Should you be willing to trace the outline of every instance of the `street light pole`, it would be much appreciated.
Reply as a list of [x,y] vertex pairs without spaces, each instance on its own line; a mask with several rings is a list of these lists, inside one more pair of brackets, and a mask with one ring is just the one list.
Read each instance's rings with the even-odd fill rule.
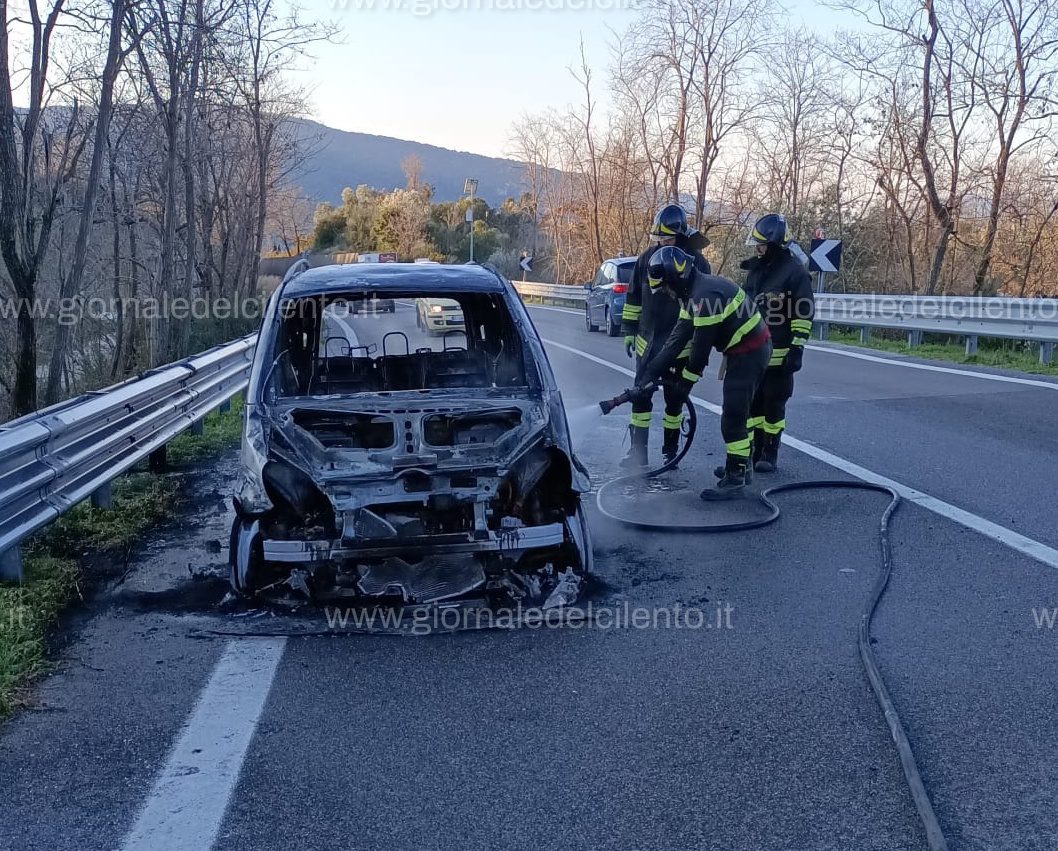
[[478,183],[478,179],[466,178],[464,185],[464,193],[469,195],[470,204],[467,209],[466,220],[470,225],[469,248],[469,262],[474,263],[474,211],[473,202]]

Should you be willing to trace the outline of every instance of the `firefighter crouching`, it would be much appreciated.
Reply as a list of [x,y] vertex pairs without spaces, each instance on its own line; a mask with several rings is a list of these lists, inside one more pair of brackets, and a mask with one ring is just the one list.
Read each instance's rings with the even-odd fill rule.
[[[722,352],[728,361],[723,382],[721,430],[726,446],[726,460],[722,476],[716,486],[702,491],[702,500],[726,499],[740,495],[751,478],[752,433],[749,429],[751,403],[771,359],[772,349],[768,326],[745,291],[726,278],[702,273],[695,269],[692,258],[673,245],[657,249],[649,262],[648,277],[654,299],[672,299],[681,305],[677,322],[663,346],[638,372],[636,390],[659,378],[671,385],[682,404],[704,372],[712,348]],[[685,355],[687,363],[673,374],[676,363]]]
[[[626,353],[637,358],[636,385],[646,385],[640,380],[642,367],[661,349],[677,322],[681,306],[670,298],[654,299],[647,272],[650,259],[661,246],[673,245],[690,255],[696,268],[706,274],[711,274],[711,266],[700,251],[708,244],[708,239],[689,226],[686,212],[678,204],[670,204],[658,210],[649,233],[650,245],[638,258],[634,267],[622,315],[622,323]],[[633,401],[629,428],[630,450],[620,464],[624,467],[644,467],[648,465],[648,439],[652,416],[652,392],[643,391]],[[683,419],[683,400],[678,398],[674,387],[669,383],[663,386],[664,406],[662,455],[667,463],[677,455]],[[686,360],[687,353],[681,353],[682,361]]]
[[752,401],[749,424],[755,434],[753,456],[754,469],[763,473],[776,470],[781,437],[786,425],[786,404],[793,394],[795,373],[801,369],[805,344],[810,336],[814,311],[814,300],[809,273],[789,249],[791,239],[786,220],[782,215],[772,213],[759,218],[746,243],[756,247],[756,256],[741,262],[741,268],[749,270],[745,287],[748,297],[757,305],[771,334],[773,347],[768,367]]

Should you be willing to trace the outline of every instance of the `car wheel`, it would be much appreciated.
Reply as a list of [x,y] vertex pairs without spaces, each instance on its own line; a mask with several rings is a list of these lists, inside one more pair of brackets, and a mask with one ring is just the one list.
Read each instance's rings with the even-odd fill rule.
[[599,330],[599,326],[593,323],[591,319],[590,309],[586,305],[585,310],[585,320],[586,328],[588,332],[595,332]]
[[609,337],[615,337],[619,335],[621,329],[619,325],[615,324],[613,320],[612,309],[607,306],[606,319],[606,323],[605,327],[606,333]]
[[260,577],[263,558],[263,551],[259,523],[256,519],[251,524],[236,518],[232,529],[229,554],[230,582],[233,591],[241,597],[252,597],[256,592],[260,584]]

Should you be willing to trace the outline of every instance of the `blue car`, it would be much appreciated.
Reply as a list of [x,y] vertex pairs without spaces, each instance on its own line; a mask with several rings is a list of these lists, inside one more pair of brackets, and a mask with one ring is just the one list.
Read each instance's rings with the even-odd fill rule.
[[637,257],[622,257],[607,260],[603,262],[593,281],[584,285],[587,290],[585,304],[585,322],[588,332],[596,332],[603,326],[608,336],[619,336],[621,329],[621,317],[629,284]]

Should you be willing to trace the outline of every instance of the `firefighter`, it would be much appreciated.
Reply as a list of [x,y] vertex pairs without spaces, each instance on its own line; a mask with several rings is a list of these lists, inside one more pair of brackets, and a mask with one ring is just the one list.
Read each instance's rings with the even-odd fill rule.
[[[727,365],[723,381],[721,429],[726,448],[724,474],[716,486],[702,491],[702,500],[727,499],[739,495],[751,478],[752,437],[747,428],[751,403],[771,357],[772,349],[768,327],[743,290],[726,278],[702,273],[695,269],[690,256],[673,246],[660,248],[652,257],[648,269],[648,277],[655,299],[667,298],[681,304],[677,323],[665,343],[643,368],[634,393],[641,393],[642,386],[660,378],[673,387],[682,404],[702,375],[712,348],[724,353]],[[685,364],[674,373],[673,369],[689,347]]]
[[776,471],[781,436],[786,426],[785,408],[794,388],[794,374],[801,369],[805,344],[810,336],[814,311],[814,298],[808,271],[789,249],[791,238],[785,218],[781,214],[771,213],[757,220],[747,240],[747,245],[755,246],[757,255],[742,262],[741,267],[749,271],[745,289],[762,314],[772,336],[773,348],[771,359],[752,403],[748,425],[754,432],[753,467],[760,472]]
[[[679,317],[679,305],[670,299],[652,299],[647,273],[648,262],[660,246],[674,245],[692,256],[695,266],[705,274],[711,274],[711,266],[700,251],[710,243],[705,236],[689,227],[686,211],[678,204],[670,204],[658,210],[648,235],[651,244],[637,259],[631,278],[622,315],[625,349],[628,356],[637,358],[637,384],[639,369],[664,343]],[[624,467],[647,467],[649,429],[652,416],[652,394],[644,394],[633,403],[629,431],[631,448],[620,464]],[[683,415],[682,402],[674,397],[670,388],[663,391],[665,404],[662,453],[666,464],[674,459],[678,451]]]

